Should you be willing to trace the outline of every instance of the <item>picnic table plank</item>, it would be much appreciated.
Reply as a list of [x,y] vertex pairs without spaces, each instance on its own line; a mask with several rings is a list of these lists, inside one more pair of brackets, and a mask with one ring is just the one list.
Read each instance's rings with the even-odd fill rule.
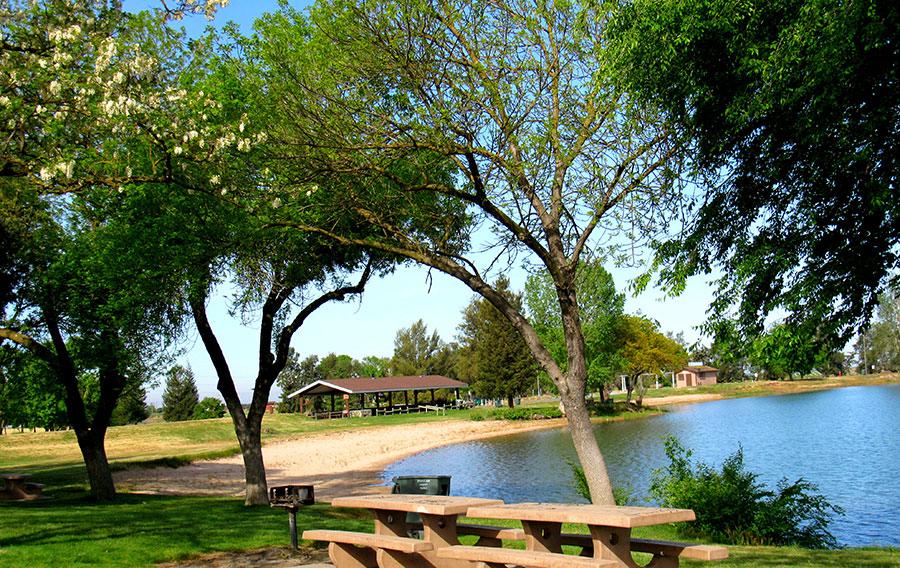
[[631,528],[675,522],[696,520],[693,510],[638,507],[606,506],[587,504],[522,503],[515,504],[476,506],[469,509],[468,516],[472,517],[560,523],[572,523],[624,528]]
[[444,516],[448,516],[465,514],[470,507],[489,505],[502,504],[502,500],[452,496],[393,494],[378,494],[359,496],[339,497],[332,499],[332,506],[395,511]]

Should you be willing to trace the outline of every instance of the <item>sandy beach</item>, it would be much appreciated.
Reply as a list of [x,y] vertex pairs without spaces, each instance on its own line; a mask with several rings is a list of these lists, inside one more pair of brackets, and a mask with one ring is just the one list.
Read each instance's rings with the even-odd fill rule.
[[[269,485],[290,484],[311,484],[315,486],[317,500],[328,501],[334,496],[388,491],[380,476],[386,466],[395,461],[422,451],[450,444],[512,434],[542,428],[565,427],[565,419],[531,421],[480,421],[456,420],[367,428],[307,435],[301,438],[268,444],[262,447]],[[243,468],[241,456],[237,455],[227,458],[197,462],[175,469],[166,467],[116,472],[115,479],[117,486],[128,491],[164,494],[223,495],[240,496],[244,494]]]

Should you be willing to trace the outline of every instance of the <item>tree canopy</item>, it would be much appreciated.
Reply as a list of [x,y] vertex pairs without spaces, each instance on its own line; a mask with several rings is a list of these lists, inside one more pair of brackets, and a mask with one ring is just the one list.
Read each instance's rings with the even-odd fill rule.
[[[307,205],[314,176],[354,180],[351,187],[312,194],[334,202],[334,210],[378,229],[368,239],[355,238],[333,230],[327,216],[315,222],[285,220],[285,224],[331,236],[337,242],[363,244],[419,261],[453,276],[490,301],[514,325],[561,393],[578,453],[596,502],[614,502],[606,468],[594,436],[584,400],[586,372],[575,272],[586,249],[606,249],[618,236],[631,244],[648,236],[661,223],[671,177],[666,164],[675,149],[657,117],[636,105],[616,85],[606,63],[605,34],[614,4],[583,2],[560,4],[488,2],[347,2],[338,0],[315,4],[308,18],[287,6],[256,23],[256,39],[248,43],[248,73],[260,78],[273,119],[271,138],[279,142],[286,166],[302,157],[305,169],[280,180],[293,190],[284,213]],[[490,284],[485,272],[521,256],[547,270],[555,285],[566,338],[567,367],[563,371],[524,315]],[[411,202],[438,213],[418,216],[431,222],[413,228],[392,216],[393,205]],[[470,222],[490,236],[489,254],[470,254],[485,248],[457,235]]]
[[750,336],[762,332],[767,315],[784,310],[793,333],[839,346],[868,321],[880,292],[890,281],[897,282],[900,259],[900,203],[897,186],[900,127],[900,106],[896,105],[900,51],[900,7],[890,0],[808,2],[801,0],[730,2],[726,0],[678,1],[639,0],[625,5],[611,33],[615,67],[639,100],[661,107],[680,136],[693,171],[693,208],[679,219],[683,231],[673,239],[656,243],[661,282],[671,290],[680,291],[688,276],[722,270],[712,316],[737,319],[740,334]]

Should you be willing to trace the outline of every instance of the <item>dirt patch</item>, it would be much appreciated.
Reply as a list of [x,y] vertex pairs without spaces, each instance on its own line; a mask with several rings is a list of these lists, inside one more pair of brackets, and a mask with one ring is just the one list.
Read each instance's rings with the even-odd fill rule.
[[309,568],[332,568],[326,550],[314,550],[302,549],[298,551],[294,551],[288,548],[272,548],[249,551],[214,553],[176,562],[157,564],[158,568],[241,568],[245,567],[268,568],[288,568],[302,566]]

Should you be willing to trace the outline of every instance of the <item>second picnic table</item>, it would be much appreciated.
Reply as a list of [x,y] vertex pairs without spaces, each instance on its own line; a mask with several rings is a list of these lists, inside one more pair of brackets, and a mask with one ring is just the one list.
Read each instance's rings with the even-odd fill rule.
[[[438,552],[440,558],[481,562],[488,565],[517,564],[528,566],[566,566],[639,568],[632,558],[631,552],[648,552],[655,556],[649,565],[654,568],[677,567],[681,557],[705,560],[719,560],[727,557],[727,549],[720,546],[696,545],[631,538],[631,530],[636,527],[695,520],[695,514],[692,510],[640,507],[630,507],[543,503],[522,503],[478,506],[470,507],[467,513],[469,517],[515,520],[521,521],[525,536],[526,551],[487,550],[482,547],[453,546]],[[582,524],[588,527],[590,534],[566,534],[561,531],[563,523]],[[582,557],[563,556],[563,544],[582,547]]]

